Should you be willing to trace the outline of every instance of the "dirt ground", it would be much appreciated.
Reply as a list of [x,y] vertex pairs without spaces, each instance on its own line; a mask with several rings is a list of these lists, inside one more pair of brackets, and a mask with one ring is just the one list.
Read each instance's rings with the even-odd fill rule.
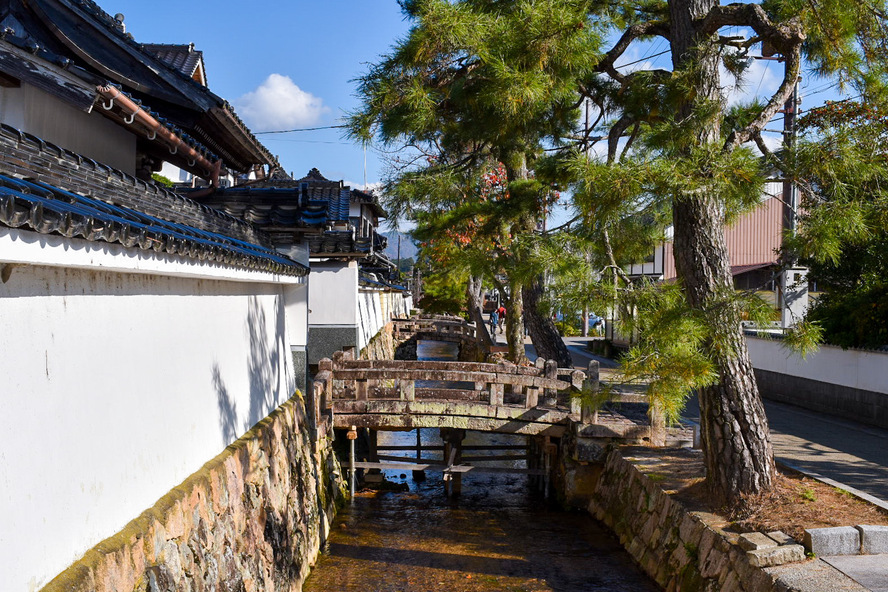
[[704,469],[701,452],[688,449],[636,449],[627,450],[627,457],[635,460],[640,469],[669,493],[684,503],[688,509],[713,514],[718,526],[730,532],[768,532],[779,530],[801,542],[804,529],[837,526],[851,526],[861,524],[888,526],[888,512],[857,498],[850,493],[822,483],[791,470],[780,469],[777,485],[771,492],[747,499],[747,508],[742,513],[712,506],[703,484]]

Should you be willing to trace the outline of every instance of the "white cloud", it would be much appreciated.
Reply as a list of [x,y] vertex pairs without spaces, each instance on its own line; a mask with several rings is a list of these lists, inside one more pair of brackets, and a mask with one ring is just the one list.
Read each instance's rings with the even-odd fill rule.
[[239,114],[254,131],[266,131],[309,126],[317,123],[323,114],[331,110],[323,104],[323,100],[299,88],[289,77],[279,74],[273,73],[256,89],[245,94],[234,102]]
[[363,182],[359,182],[344,180],[345,185],[353,188],[367,192],[381,191],[383,184],[382,182],[369,182],[365,186]]

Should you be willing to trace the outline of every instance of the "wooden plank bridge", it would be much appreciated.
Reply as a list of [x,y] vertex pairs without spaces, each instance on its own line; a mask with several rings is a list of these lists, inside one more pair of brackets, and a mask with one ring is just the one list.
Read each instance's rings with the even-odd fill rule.
[[583,371],[559,368],[551,361],[528,367],[505,363],[441,362],[349,359],[346,354],[338,352],[334,359],[321,360],[315,383],[321,383],[320,400],[326,401],[323,408],[332,410],[333,426],[339,428],[354,426],[381,429],[448,428],[529,435],[561,436],[571,420],[581,421],[580,401],[571,396],[582,390],[586,375]]
[[463,343],[474,343],[477,338],[477,329],[473,323],[467,323],[463,318],[444,315],[422,315],[406,319],[392,318],[393,336],[396,341],[404,341],[412,339],[435,341]]

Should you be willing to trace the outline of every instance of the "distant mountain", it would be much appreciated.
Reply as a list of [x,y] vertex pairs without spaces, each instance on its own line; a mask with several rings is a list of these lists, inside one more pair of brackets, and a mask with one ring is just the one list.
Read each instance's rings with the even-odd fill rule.
[[408,234],[397,231],[380,232],[380,234],[387,237],[388,243],[384,253],[391,259],[394,260],[398,258],[398,237],[401,236],[400,249],[400,259],[416,258],[418,250],[418,246]]

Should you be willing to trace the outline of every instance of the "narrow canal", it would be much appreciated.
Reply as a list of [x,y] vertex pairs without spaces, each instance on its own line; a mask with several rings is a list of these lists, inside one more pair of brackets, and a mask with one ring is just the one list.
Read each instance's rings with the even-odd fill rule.
[[[441,472],[428,472],[425,480],[415,481],[410,471],[385,471],[387,481],[401,485],[401,491],[360,491],[340,514],[322,554],[303,588],[306,592],[364,591],[377,592],[475,591],[554,592],[653,592],[660,590],[635,564],[605,527],[584,513],[563,511],[551,505],[529,485],[525,475],[466,473],[459,498],[447,499]],[[465,446],[524,444],[524,439],[516,435],[468,433]],[[416,432],[380,432],[378,445],[414,445]],[[444,344],[420,342],[419,359],[453,359],[454,353],[442,348]],[[422,445],[442,445],[437,429],[421,430]],[[423,453],[423,459],[442,460],[441,451]],[[516,467],[524,467],[523,461],[513,461]]]

